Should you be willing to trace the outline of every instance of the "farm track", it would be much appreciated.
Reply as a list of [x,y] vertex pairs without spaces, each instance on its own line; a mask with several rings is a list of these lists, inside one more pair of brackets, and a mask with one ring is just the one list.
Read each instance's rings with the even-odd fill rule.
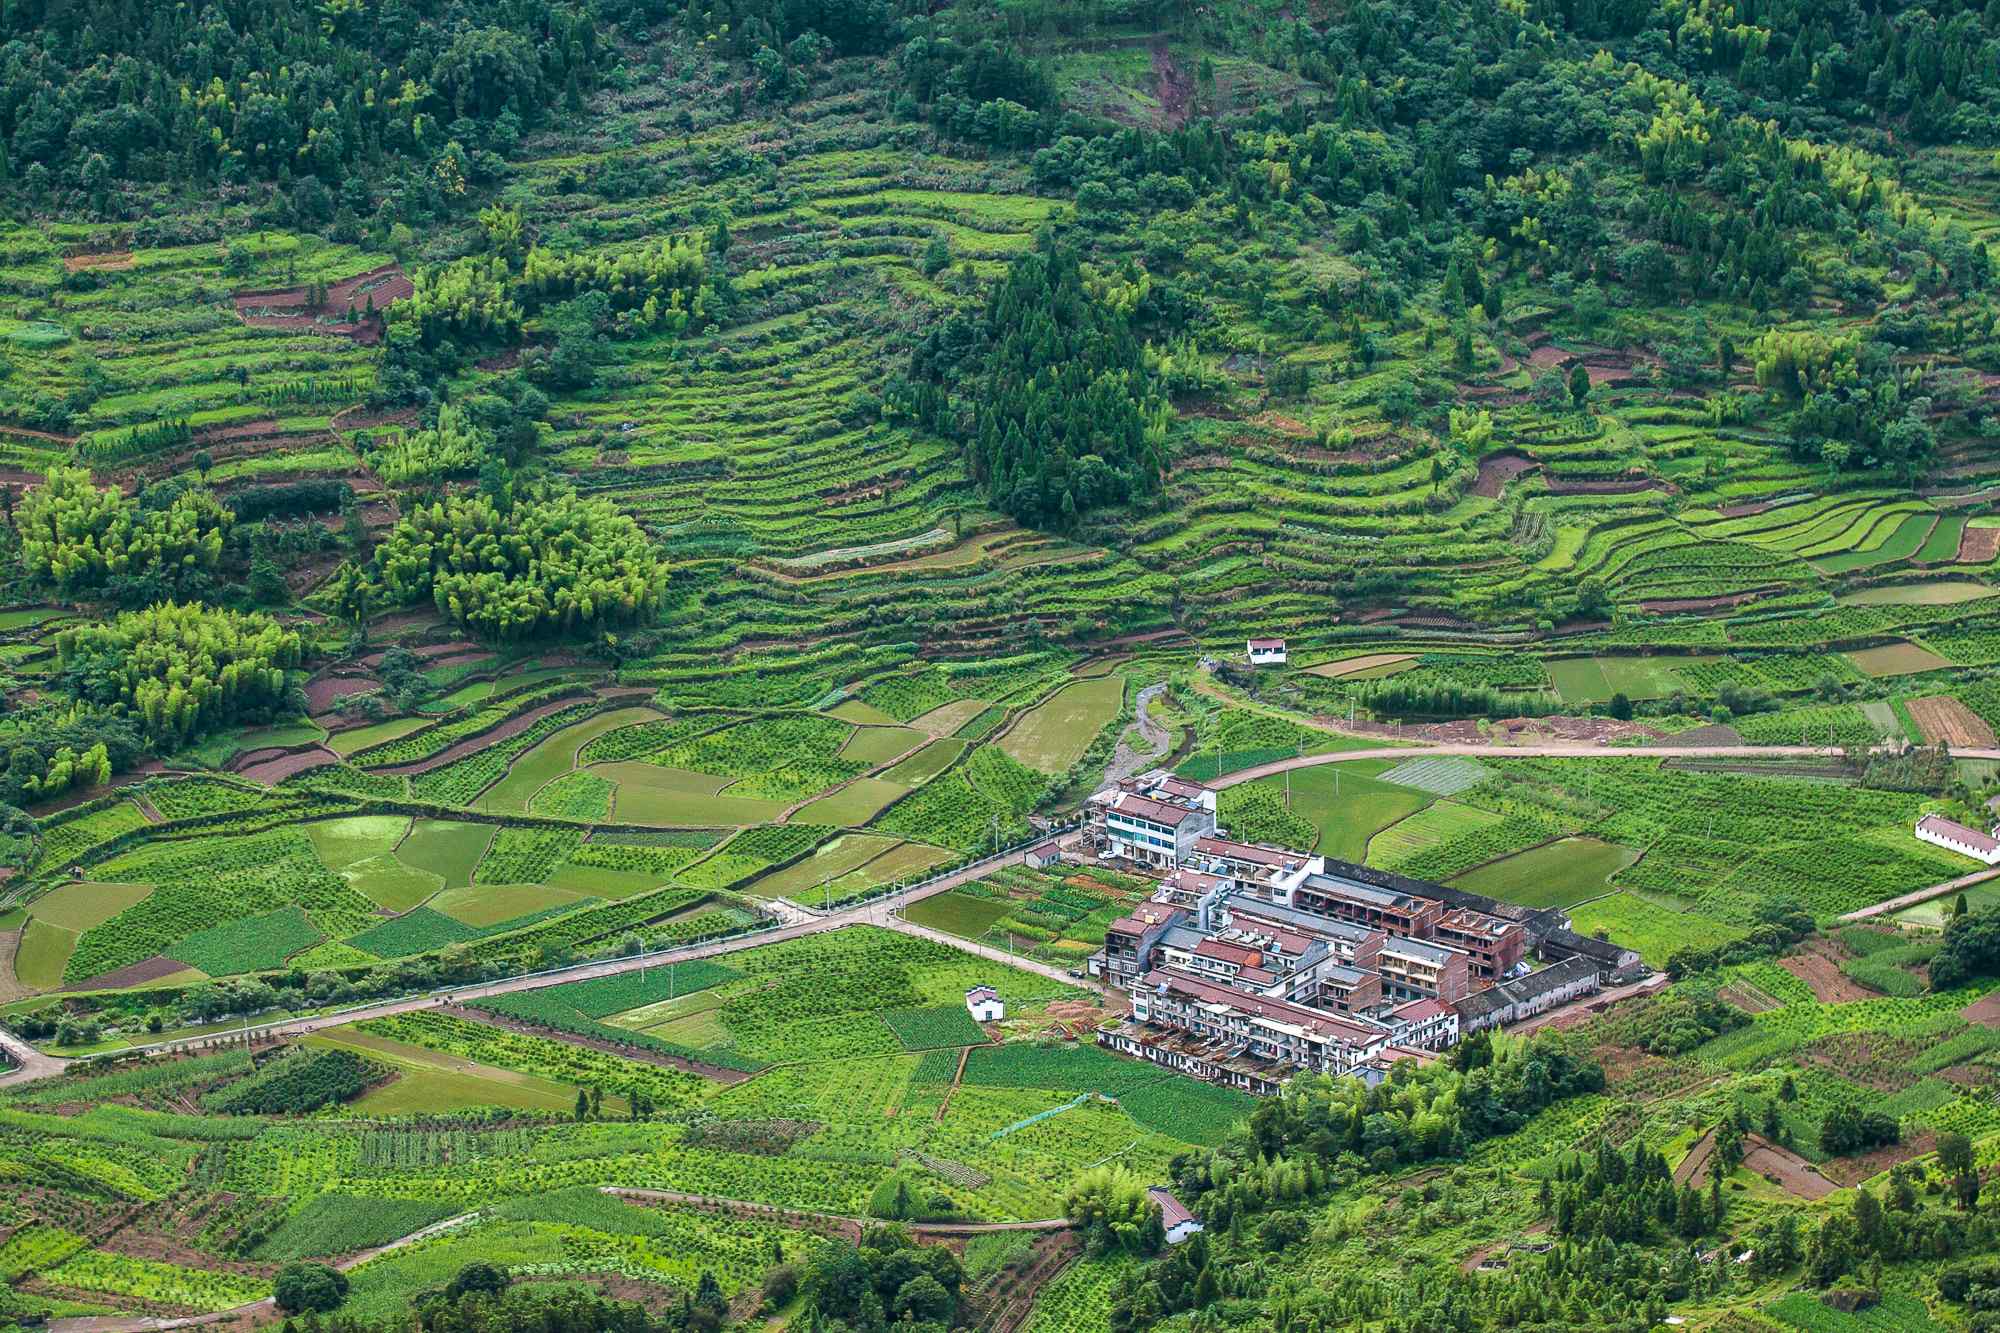
[[[769,931],[672,950],[672,962],[714,957],[859,924],[887,926],[966,949],[966,941],[922,930],[892,916],[893,910],[945,892],[1004,867],[1023,863],[1021,851],[982,861],[916,889],[823,914],[804,913],[799,921]],[[618,958],[582,965],[556,974],[527,976],[391,1001],[337,1013],[297,1019],[253,1030],[256,1041],[298,1036],[367,1020],[580,981],[614,976],[660,965],[667,957],[658,952],[644,957]],[[16,1062],[17,1068],[0,1075],[0,1086],[19,1086],[59,1074],[77,1061],[42,1053],[1,1027],[0,1044]],[[156,1053],[175,1054],[227,1044],[241,1037],[213,1036],[179,1043]],[[1012,959],[1012,963],[1087,989],[1097,989],[1092,983],[1071,978],[1057,969],[1025,959]],[[1002,952],[972,948],[972,952],[1009,962]]]
[[[618,1197],[678,1204],[722,1207],[740,1215],[806,1219],[870,1226],[874,1220],[861,1217],[657,1189],[608,1186],[601,1191]],[[925,1234],[965,1236],[1016,1231],[1052,1231],[1068,1229],[1070,1224],[1066,1217],[1018,1222],[996,1223],[911,1223],[911,1230]]]

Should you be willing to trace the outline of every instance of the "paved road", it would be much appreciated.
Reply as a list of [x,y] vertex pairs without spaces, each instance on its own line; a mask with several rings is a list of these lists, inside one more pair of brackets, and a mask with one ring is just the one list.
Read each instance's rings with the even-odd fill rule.
[[1966,888],[2000,877],[2000,866],[1976,872],[1895,897],[1842,915],[1839,919],[1843,921],[1860,921],[1896,912],[1908,907],[1961,891]]
[[[1243,769],[1212,780],[1207,785],[1219,789],[1302,768],[1364,760],[1407,760],[1435,756],[1455,756],[1492,758],[1621,758],[1626,759],[1695,758],[1751,759],[1756,758],[1825,758],[1840,755],[1840,749],[1820,746],[1770,745],[1612,746],[1586,742],[1559,742],[1512,745],[1471,742],[1441,742],[1409,745],[1371,747],[1300,756]],[[2000,750],[1953,750],[1954,755],[1971,758],[2000,758]]]
[[[296,1036],[374,1018],[620,974],[715,956],[858,924],[898,927],[894,911],[1021,861],[1022,853],[1015,852],[978,862],[922,886],[830,912],[787,910],[789,923],[768,931],[636,957],[612,959],[552,974],[520,977],[385,1002],[360,1008],[252,1028],[260,1039]],[[0,1077],[0,1086],[27,1084],[60,1073],[76,1061],[44,1054],[0,1029],[0,1042],[19,1063],[17,1068]],[[223,1043],[231,1038],[225,1033],[178,1044],[182,1050]],[[963,946],[955,937],[937,936]],[[1029,966],[1028,960],[1013,960],[1018,965]],[[912,933],[922,933],[921,928],[909,927]]]

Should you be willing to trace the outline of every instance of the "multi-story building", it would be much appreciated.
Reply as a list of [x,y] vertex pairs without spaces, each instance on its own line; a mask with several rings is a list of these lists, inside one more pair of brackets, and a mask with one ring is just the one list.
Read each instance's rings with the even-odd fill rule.
[[1139,976],[1152,968],[1154,953],[1163,936],[1172,928],[1185,925],[1191,918],[1181,909],[1166,904],[1146,903],[1106,927],[1104,951],[1090,960],[1091,975],[1100,975],[1118,987],[1129,988]]
[[1227,879],[1238,894],[1287,903],[1297,886],[1309,875],[1323,868],[1325,858],[1284,849],[1234,841],[1218,835],[1197,840],[1192,863],[1205,872]]
[[1384,997],[1391,1002],[1430,998],[1449,1004],[1465,997],[1471,991],[1469,959],[1463,952],[1421,940],[1391,937],[1382,945],[1377,969],[1382,981]]
[[1395,1032],[1398,1045],[1429,1051],[1443,1050],[1457,1043],[1460,1030],[1460,1015],[1456,1009],[1436,999],[1423,999],[1405,1003],[1389,1010],[1382,1020]]
[[1198,784],[1158,772],[1106,786],[1086,801],[1086,819],[1100,855],[1110,859],[1124,859],[1158,869],[1176,868],[1188,859],[1198,841],[1216,832],[1215,793]]
[[1383,931],[1392,936],[1422,939],[1431,937],[1444,908],[1442,902],[1400,890],[1380,888],[1330,870],[1306,876],[1293,894],[1290,906]]
[[[1113,1047],[1165,1064],[1241,1086],[1253,1086],[1243,1071],[1228,1068],[1230,1060],[1246,1058],[1272,1066],[1286,1066],[1336,1074],[1348,1074],[1391,1044],[1392,1032],[1377,1022],[1250,994],[1174,968],[1155,968],[1133,990],[1133,1021],[1103,1035]],[[1158,1039],[1161,1028],[1195,1042]],[[1263,1080],[1275,1088],[1283,1079],[1266,1076]]]
[[1556,1006],[1598,991],[1602,984],[1595,961],[1579,955],[1519,978],[1507,980],[1462,998],[1453,1004],[1462,1034],[1469,1035],[1485,1028],[1519,1022]]
[[1518,968],[1526,951],[1526,933],[1519,924],[1485,913],[1465,908],[1448,908],[1436,921],[1432,938],[1437,942],[1463,951],[1469,956],[1472,977],[1485,985],[1507,978]]

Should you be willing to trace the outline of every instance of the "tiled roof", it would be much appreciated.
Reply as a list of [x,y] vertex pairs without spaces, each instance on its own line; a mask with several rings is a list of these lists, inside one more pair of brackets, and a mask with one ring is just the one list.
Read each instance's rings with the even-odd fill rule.
[[1989,835],[1933,814],[1925,816],[1918,821],[1917,828],[1969,847],[1981,855],[1992,855],[2000,851],[2000,841]]
[[1181,1224],[1196,1220],[1194,1216],[1176,1196],[1165,1188],[1153,1187],[1147,1190],[1150,1200],[1161,1208],[1163,1226],[1169,1230]]

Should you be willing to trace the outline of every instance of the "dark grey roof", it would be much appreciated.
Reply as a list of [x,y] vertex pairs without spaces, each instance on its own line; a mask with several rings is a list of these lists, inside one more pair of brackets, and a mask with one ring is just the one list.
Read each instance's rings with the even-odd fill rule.
[[1455,1002],[1454,1006],[1463,1019],[1470,1020],[1488,1015],[1513,1005],[1532,1000],[1588,977],[1594,977],[1597,967],[1593,960],[1578,955],[1520,978],[1500,983]]
[[1636,952],[1617,943],[1579,934],[1568,928],[1550,931],[1543,941],[1543,951],[1588,958],[1604,966],[1616,967]]

